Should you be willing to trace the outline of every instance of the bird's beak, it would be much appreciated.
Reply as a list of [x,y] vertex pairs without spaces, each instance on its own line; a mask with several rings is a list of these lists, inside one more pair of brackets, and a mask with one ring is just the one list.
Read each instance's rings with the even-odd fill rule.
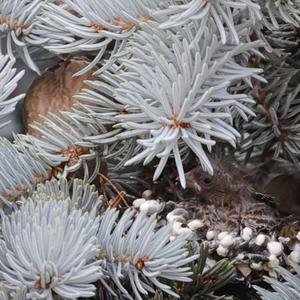
[[202,193],[203,189],[202,188],[199,184],[195,182],[193,186],[194,190],[199,193]]
[[186,174],[187,183],[187,187],[191,188],[193,190],[198,193],[202,193],[203,192],[203,188],[201,186],[197,181],[198,181],[195,175],[197,175],[192,171],[191,171]]

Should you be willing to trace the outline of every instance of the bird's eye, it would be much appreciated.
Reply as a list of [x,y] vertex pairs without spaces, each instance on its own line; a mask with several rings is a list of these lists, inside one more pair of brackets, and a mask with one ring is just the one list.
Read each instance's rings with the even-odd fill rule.
[[203,177],[203,182],[205,186],[210,186],[212,182],[212,179],[209,177],[205,177],[204,179]]

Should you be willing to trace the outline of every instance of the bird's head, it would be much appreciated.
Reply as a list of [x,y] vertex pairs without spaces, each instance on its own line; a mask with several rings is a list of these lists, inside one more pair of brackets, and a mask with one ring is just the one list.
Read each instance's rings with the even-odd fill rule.
[[193,169],[186,174],[187,184],[188,188],[190,188],[196,192],[200,194],[206,193],[212,191],[217,184],[217,180],[216,176],[211,175],[203,170],[201,167],[198,167]]
[[216,204],[221,202],[223,203],[227,201],[234,202],[251,197],[253,190],[251,186],[244,178],[244,174],[229,161],[218,159],[211,159],[214,171],[213,175],[208,174],[200,165],[190,171],[186,174],[187,186],[199,195],[201,199],[205,200],[207,202]]

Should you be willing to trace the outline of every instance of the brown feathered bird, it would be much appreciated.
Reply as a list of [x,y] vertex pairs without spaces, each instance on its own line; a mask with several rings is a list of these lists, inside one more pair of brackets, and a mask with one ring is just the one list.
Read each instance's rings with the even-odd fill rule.
[[235,206],[236,204],[240,205],[243,210],[246,209],[249,203],[255,201],[256,195],[255,191],[251,184],[246,180],[244,175],[239,168],[235,167],[232,163],[226,160],[216,158],[218,159],[211,159],[214,171],[214,175],[213,176],[204,171],[200,166],[193,169],[186,174],[187,184],[188,187],[198,193],[202,201],[208,204],[213,204],[219,206]]
[[300,175],[299,171],[294,173],[280,175],[274,178],[265,186],[263,191],[274,197],[278,199],[279,205],[279,209],[282,213],[287,214],[291,214],[296,215],[300,218]]
[[268,230],[278,224],[277,212],[274,199],[267,195],[257,192],[252,184],[247,180],[244,172],[233,164],[229,160],[216,158],[210,158],[214,169],[214,176],[210,175],[199,166],[194,168],[186,174],[187,184],[188,188],[193,191],[194,197],[183,199],[180,205],[189,211],[194,216],[201,217],[211,227],[226,230],[229,228],[239,228],[240,225],[253,227],[259,230]]
[[254,186],[257,191],[267,194],[271,196],[275,199],[277,199],[279,211],[284,214],[289,215],[291,214],[300,217],[300,171],[295,169],[295,165],[284,161],[283,162],[274,160],[270,160],[249,171],[247,177],[248,181]]
[[202,170],[201,166],[196,167],[186,174],[187,182],[187,186],[196,193],[200,202],[217,206],[230,207],[237,209],[242,212],[247,212],[252,207],[260,207],[265,206],[266,211],[272,211],[281,213],[283,215],[291,215],[297,218],[300,216],[300,172],[294,170],[291,166],[287,166],[274,162],[261,168],[254,168],[249,176],[248,170],[243,171],[234,165],[230,161],[223,159],[211,159],[214,170],[214,175],[212,176]]

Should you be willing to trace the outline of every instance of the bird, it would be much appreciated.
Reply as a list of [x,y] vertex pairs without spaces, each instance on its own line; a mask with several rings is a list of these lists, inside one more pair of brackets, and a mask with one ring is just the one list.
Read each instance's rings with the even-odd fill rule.
[[284,216],[292,215],[297,218],[300,216],[300,171],[297,171],[289,165],[285,166],[278,162],[271,162],[270,164],[249,169],[234,164],[230,159],[222,158],[211,158],[214,171],[213,175],[209,174],[202,169],[201,165],[196,166],[186,173],[187,187],[196,194],[200,202],[217,206],[239,209],[242,212],[247,212],[253,205],[261,208],[266,211],[271,212],[273,210],[275,214],[280,214]]
[[300,171],[296,168],[294,164],[286,161],[274,160],[270,160],[257,166],[256,166],[248,171],[247,179],[254,187],[258,191],[264,194],[268,194],[276,200],[278,204],[278,209],[281,214],[286,215],[293,215],[299,218],[300,216]]
[[[231,159],[222,157],[214,157],[210,158],[214,171],[213,175],[209,174],[199,165],[194,167],[186,173],[187,189],[187,197],[179,202],[178,206],[186,209],[194,217],[202,218],[211,227],[223,230],[230,228],[235,229],[241,226],[248,226],[257,230],[267,231],[272,230],[276,227],[286,223],[286,218],[280,218],[278,207],[277,199],[256,189],[255,185],[250,182],[247,177],[247,170],[234,163]],[[191,196],[191,190],[194,196]]]
[[280,212],[287,214],[292,214],[300,217],[300,171],[289,174],[283,174],[278,176],[273,179],[264,187],[263,191],[274,197],[278,199]]
[[240,205],[242,209],[246,209],[249,202],[253,202],[255,199],[255,189],[245,178],[245,176],[242,171],[227,159],[217,158],[212,158],[211,160],[214,171],[213,176],[202,169],[201,164],[186,173],[187,187],[197,193],[203,202],[209,204],[213,204],[219,206],[225,206],[229,207],[237,205]]

